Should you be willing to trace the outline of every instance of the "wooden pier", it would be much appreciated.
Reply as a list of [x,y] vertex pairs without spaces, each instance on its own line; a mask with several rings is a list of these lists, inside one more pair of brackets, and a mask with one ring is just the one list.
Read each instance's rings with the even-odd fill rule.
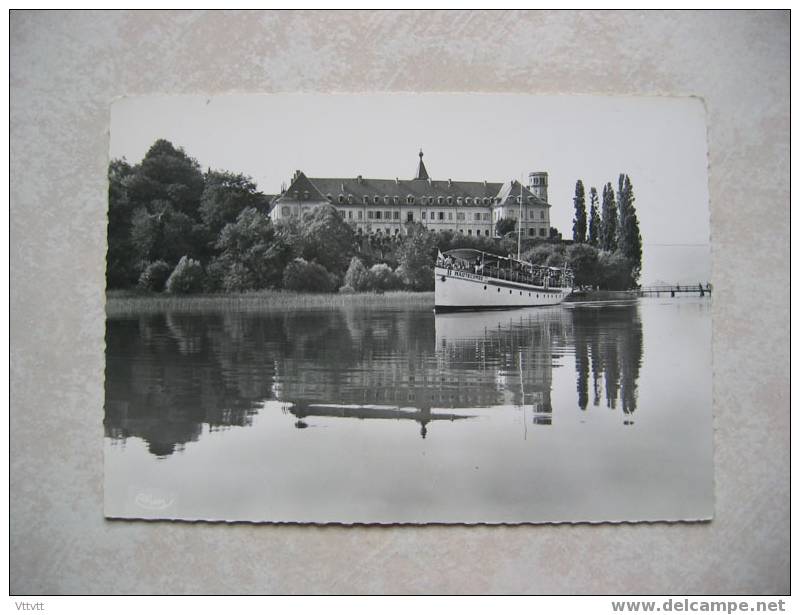
[[698,295],[702,297],[707,294],[711,296],[712,290],[712,286],[709,282],[704,285],[701,283],[693,285],[668,285],[650,286],[642,287],[636,291],[639,296],[657,296],[668,295],[672,297],[679,295]]

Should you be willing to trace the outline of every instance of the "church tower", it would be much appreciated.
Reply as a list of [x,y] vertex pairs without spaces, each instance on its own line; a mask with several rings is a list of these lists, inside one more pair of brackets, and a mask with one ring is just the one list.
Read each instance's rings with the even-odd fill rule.
[[416,174],[413,180],[429,180],[429,176],[425,166],[423,162],[423,152],[420,148],[419,157],[419,161]]
[[529,172],[529,189],[535,196],[548,203],[548,172],[537,171],[539,172]]

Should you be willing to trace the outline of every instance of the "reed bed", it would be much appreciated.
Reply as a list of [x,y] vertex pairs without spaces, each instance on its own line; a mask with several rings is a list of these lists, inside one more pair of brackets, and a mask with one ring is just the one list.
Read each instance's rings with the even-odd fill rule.
[[226,311],[262,311],[296,309],[336,309],[350,307],[434,307],[434,293],[401,291],[380,293],[326,294],[302,293],[263,290],[245,293],[194,295],[177,295],[135,292],[131,291],[109,291],[106,295],[106,315],[111,317],[119,316],[169,312],[196,313]]

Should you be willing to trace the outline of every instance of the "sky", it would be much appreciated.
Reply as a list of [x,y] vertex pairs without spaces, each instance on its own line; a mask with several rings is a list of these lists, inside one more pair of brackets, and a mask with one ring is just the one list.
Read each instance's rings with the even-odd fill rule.
[[446,94],[374,93],[366,94],[284,94],[205,96],[148,96],[117,99],[111,109],[110,156],[138,163],[155,140],[162,137],[181,147],[204,167],[249,174],[264,193],[277,193],[298,168],[311,177],[413,178],[421,148],[428,173],[434,179],[505,181],[526,178],[529,171],[548,171],[551,225],[571,239],[575,182],[581,178],[588,194],[592,185],[600,192],[607,181],[616,188],[619,173],[630,175],[644,244],[642,283],[710,281],[711,277],[705,110],[700,99],[667,97],[538,96],[506,94]]

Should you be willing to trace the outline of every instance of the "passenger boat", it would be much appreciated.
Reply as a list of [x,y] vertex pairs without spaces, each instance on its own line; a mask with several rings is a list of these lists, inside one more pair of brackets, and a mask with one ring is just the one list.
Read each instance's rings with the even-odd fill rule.
[[454,249],[438,255],[435,267],[435,311],[507,309],[560,304],[573,290],[573,275],[569,267],[558,268],[535,265],[512,257],[504,257],[474,249]]

